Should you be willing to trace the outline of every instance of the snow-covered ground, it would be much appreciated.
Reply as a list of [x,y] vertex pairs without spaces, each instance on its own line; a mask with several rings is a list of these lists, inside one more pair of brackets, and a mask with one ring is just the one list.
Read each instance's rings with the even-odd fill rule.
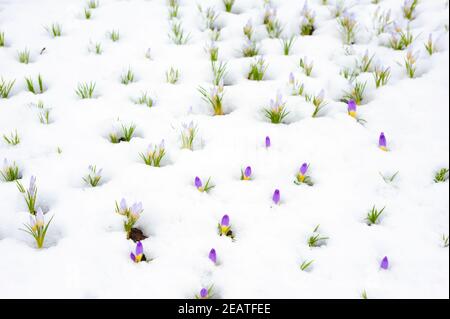
[[[449,8],[446,0],[419,0],[410,21],[403,15],[404,0],[308,0],[308,9],[315,14],[313,35],[299,35],[305,1],[273,0],[266,6],[263,0],[236,0],[229,14],[220,0],[179,0],[178,18],[169,19],[169,3],[165,0],[99,0],[98,8],[90,9],[90,20],[85,17],[86,0],[0,0],[0,42],[4,34],[4,44],[0,49],[0,76],[4,84],[16,80],[7,98],[0,98],[0,134],[10,138],[16,130],[21,142],[14,146],[0,140],[0,159],[17,164],[22,185],[27,189],[31,176],[37,177],[37,208],[44,210],[46,223],[53,215],[42,250],[38,249],[32,236],[20,230],[30,219],[27,205],[15,182],[0,178],[0,298],[191,298],[210,285],[215,298],[362,298],[449,298],[449,253],[444,239],[449,233],[449,181],[434,183],[435,173],[449,166]],[[207,7],[215,8],[216,20],[210,23],[221,30],[216,42],[219,62],[227,63],[223,94],[223,116],[216,116],[197,89],[201,86],[209,91],[213,78],[209,54],[205,50],[215,33],[206,28]],[[137,245],[126,237],[123,225],[124,218],[114,210],[123,197],[130,204],[141,201],[144,210],[135,225],[149,238],[142,241],[147,262],[134,263],[129,256]],[[248,80],[249,67],[256,57],[243,57],[242,48],[247,42],[242,29],[251,19],[254,31],[252,38],[268,66],[263,81]],[[282,37],[297,36],[289,55],[285,56],[280,38],[270,38],[263,21],[266,10],[271,16],[269,24],[278,21],[283,26]],[[277,94],[282,94],[288,114],[282,124],[272,124],[263,114]],[[140,156],[151,143],[159,145],[162,139],[167,153],[159,168],[146,165]],[[362,102],[357,107],[356,119],[349,115],[344,95],[356,83],[366,83]],[[181,129],[192,121],[199,128],[193,151],[181,148]],[[130,142],[111,143],[108,135],[133,122],[137,128]],[[408,26],[414,40],[399,51],[390,47],[391,33],[407,34]],[[186,44],[175,45],[168,35],[175,21],[180,21],[188,40]],[[355,37],[346,45],[338,21],[356,19]],[[83,182],[90,164],[103,169],[100,183],[94,188]],[[81,99],[75,92],[80,82],[96,84],[93,99]],[[217,226],[226,213],[229,217],[235,239],[219,235]],[[294,183],[302,163],[307,163],[312,186]],[[391,77],[385,85],[376,88],[373,72],[387,67]],[[313,118],[314,105],[307,101],[309,95],[317,97],[322,89],[326,103]],[[38,94],[37,75],[41,74],[45,92],[36,95],[28,90],[25,79],[31,76]],[[209,176],[216,187],[208,192],[199,192],[194,183],[196,175],[205,183]],[[373,206],[383,211],[376,225],[368,226],[367,215]],[[408,51],[416,61],[414,78],[410,78],[404,65]],[[391,22],[381,31],[373,15],[389,12]],[[290,74],[304,86],[303,96],[293,96]],[[174,85],[166,82],[166,70],[179,69],[179,80]],[[134,102],[144,91],[155,100],[152,107]],[[314,62],[310,77],[299,65],[301,57]],[[308,238],[317,234],[328,238],[315,247],[308,246]],[[59,22],[62,36],[53,38],[46,28]],[[241,181],[241,169],[252,166],[251,181]],[[29,48],[29,64],[19,62],[18,52]],[[121,78],[130,68],[135,80],[127,85],[121,83]],[[380,132],[386,135],[388,152],[378,148]],[[217,265],[207,258],[212,247],[217,251]],[[334,13],[341,2],[346,9],[337,19]],[[431,33],[433,48],[430,56],[425,47]],[[273,203],[274,190],[280,189],[280,204]],[[119,33],[118,42],[110,39],[113,30]],[[358,74],[344,78],[344,69]],[[390,262],[386,270],[381,260],[386,256]],[[266,136],[270,136],[271,147],[265,148]],[[95,53],[95,44],[101,46],[101,54]],[[361,67],[366,56],[372,62]],[[313,261],[304,271],[299,267]],[[386,180],[398,171],[392,182]]]

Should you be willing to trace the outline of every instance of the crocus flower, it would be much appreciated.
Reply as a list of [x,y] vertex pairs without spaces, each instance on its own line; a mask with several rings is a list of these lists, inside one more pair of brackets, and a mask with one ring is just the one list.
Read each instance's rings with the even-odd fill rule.
[[300,168],[299,173],[297,177],[298,177],[299,182],[304,182],[306,177],[306,175],[305,175],[308,169],[308,165],[307,163],[303,163]]
[[352,99],[348,101],[348,113],[351,117],[355,118],[356,116],[356,102]]
[[139,240],[136,245],[135,254],[131,252],[130,254],[130,258],[136,263],[138,263],[142,261],[143,255],[143,246],[141,242]]
[[280,202],[281,197],[280,192],[280,190],[276,189],[273,195],[273,202],[278,205]]
[[295,77],[293,73],[291,72],[289,76],[289,83],[292,85],[296,84],[295,83]]
[[130,217],[133,221],[137,221],[139,219],[140,215],[143,211],[142,204],[140,201],[139,203],[135,203],[130,207],[130,211],[129,213]]
[[203,299],[207,299],[209,294],[208,289],[204,288],[202,288],[200,292],[200,298]]
[[251,167],[249,165],[242,174],[242,179],[245,180],[249,180],[251,179],[252,171]]
[[385,256],[382,260],[380,264],[380,267],[385,270],[387,270],[389,267],[389,262],[387,256]]
[[203,185],[201,179],[198,177],[196,177],[195,179],[195,183],[194,181],[196,187],[199,191],[203,191]]
[[28,187],[28,192],[32,198],[34,196],[37,190],[36,186],[35,182],[36,184],[36,178],[37,177],[33,176],[30,178],[29,189]]
[[209,258],[215,265],[217,262],[217,254],[215,249],[213,248],[212,248],[209,253],[208,259]]
[[265,144],[266,148],[269,148],[271,145],[271,140],[269,136],[267,136],[265,140]]
[[121,215],[127,215],[128,209],[127,203],[125,199],[123,197],[120,202],[120,204],[117,210],[117,214],[118,213]]
[[230,220],[228,215],[224,215],[222,218],[220,225],[220,228],[221,234],[225,235],[229,232],[230,228]]
[[384,132],[381,132],[379,139],[379,148],[383,150],[383,151],[387,151],[388,150],[387,147],[387,143],[386,138],[384,134]]
[[33,230],[33,231],[37,231],[39,229],[43,228],[45,223],[44,219],[44,215],[42,209],[39,207],[37,210],[36,215],[30,215],[30,225]]

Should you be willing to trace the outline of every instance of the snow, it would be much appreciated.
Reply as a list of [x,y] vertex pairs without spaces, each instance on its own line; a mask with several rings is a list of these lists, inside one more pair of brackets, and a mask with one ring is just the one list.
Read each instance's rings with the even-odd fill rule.
[[[360,24],[354,46],[343,46],[337,23],[329,12],[335,2],[307,1],[316,16],[316,30],[312,36],[297,37],[290,56],[283,56],[279,39],[269,39],[262,24],[263,0],[237,0],[232,13],[225,13],[222,1],[201,1],[202,7],[214,6],[220,14],[217,22],[222,28],[218,59],[228,62],[224,102],[225,116],[214,116],[197,91],[198,86],[208,87],[212,80],[209,57],[203,50],[209,39],[195,1],[181,0],[180,12],[183,28],[192,36],[186,45],[175,46],[168,37],[169,28],[166,0],[100,0],[89,21],[83,18],[84,2],[69,0],[1,0],[0,5],[0,32],[5,32],[6,46],[0,48],[0,77],[16,82],[8,99],[0,99],[0,135],[17,130],[22,140],[16,147],[0,141],[0,158],[18,163],[26,186],[31,176],[37,176],[38,205],[47,209],[46,217],[54,216],[43,249],[37,249],[32,237],[18,229],[30,218],[25,203],[14,182],[0,181],[0,298],[192,298],[204,287],[213,286],[217,298],[359,298],[365,289],[369,298],[449,298],[449,255],[440,238],[449,234],[449,183],[433,183],[435,171],[449,166],[449,145],[448,0],[420,0],[410,27],[415,37],[411,47],[419,53],[416,79],[408,78],[402,62],[407,50],[395,51],[383,44],[389,34],[375,35],[372,16],[377,8],[392,9],[392,17],[403,27],[407,26],[400,10],[404,0],[384,0],[375,5],[369,0],[344,2]],[[338,73],[344,67],[353,67],[357,57],[362,57],[367,49],[382,65],[391,67],[391,78],[385,87],[376,88],[371,74],[362,74],[358,79],[367,81],[366,97],[357,114],[367,122],[363,126],[347,115],[347,103],[339,102],[350,83]],[[150,238],[142,241],[149,263],[133,263],[128,256],[136,245],[125,237],[122,217],[115,213],[115,202],[123,197],[130,203],[141,200],[145,209],[136,225]],[[261,50],[268,65],[265,81],[249,81],[246,77],[252,58],[243,58],[239,50],[245,42],[242,28],[252,18]],[[305,83],[306,91],[316,94],[323,88],[328,103],[317,118],[310,117],[314,107],[301,97],[291,96],[288,82],[290,71]],[[273,0],[286,34],[297,33],[304,1]],[[262,111],[279,91],[286,97],[289,114],[284,125],[269,124]],[[159,143],[164,138],[167,152],[161,168],[145,166],[139,156],[150,143]],[[199,126],[198,140],[194,151],[180,149],[180,126],[193,120]],[[135,123],[137,131],[130,143],[110,144],[107,135],[122,124]],[[97,188],[88,187],[82,180],[92,163],[103,169],[102,183]],[[40,72],[48,89],[38,96],[27,91],[24,77],[36,77]],[[97,98],[82,100],[74,93],[78,83],[95,81]],[[293,184],[297,172],[303,162],[309,163],[313,187]],[[229,214],[236,240],[217,235],[217,225],[224,214]],[[386,208],[380,224],[369,227],[363,220],[373,205]],[[323,247],[309,248],[306,241],[318,224],[322,235],[330,238]],[[200,193],[192,184],[197,175],[205,182],[210,175],[216,187],[209,193]],[[41,100],[51,109],[49,125],[40,124],[35,103]],[[145,90],[157,101],[152,109],[132,102]],[[306,77],[298,65],[299,58],[306,56],[315,63],[311,77]],[[172,66],[181,71],[180,82],[173,85],[165,82],[165,72]],[[62,37],[51,38],[43,26],[58,22],[62,25]],[[120,76],[131,67],[137,80],[129,85],[120,84]],[[431,32],[438,51],[430,56],[423,47]],[[377,147],[379,132],[385,132],[390,152],[384,152]],[[30,48],[31,63],[18,63],[17,51]],[[241,182],[240,170],[251,165],[254,179]],[[104,51],[100,56],[88,51],[89,43],[100,42]],[[211,247],[217,250],[219,265],[213,265],[207,258]],[[389,185],[379,176],[399,171],[397,178]],[[272,194],[277,187],[281,192],[281,206],[272,204]],[[120,41],[112,42],[106,34],[113,29],[120,31]],[[303,272],[299,267],[304,260],[314,260],[311,270]],[[379,269],[383,256],[389,257],[389,270]],[[265,136],[271,137],[272,148],[264,148]],[[146,49],[151,48],[152,60],[145,58]]]

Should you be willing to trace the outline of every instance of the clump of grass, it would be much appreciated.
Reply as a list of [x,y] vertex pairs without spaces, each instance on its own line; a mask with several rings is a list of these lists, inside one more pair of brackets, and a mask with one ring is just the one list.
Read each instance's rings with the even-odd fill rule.
[[369,226],[374,225],[379,223],[379,219],[385,208],[384,206],[381,210],[378,210],[374,205],[371,210],[368,213],[366,219],[367,223]]
[[311,265],[313,264],[314,260],[305,260],[305,262],[304,260],[300,266],[300,269],[303,271],[307,271],[309,270]]
[[444,244],[442,244],[444,248],[448,248],[449,246],[449,238],[448,234],[446,237],[445,234],[443,234],[442,237],[442,243]]
[[219,49],[216,45],[215,42],[211,42],[210,44],[205,47],[205,52],[209,55],[211,63],[212,62],[216,62],[218,59]]
[[387,29],[393,22],[391,19],[391,12],[390,10],[386,11],[381,11],[381,7],[378,7],[375,12],[373,18],[373,23],[376,34],[379,35],[385,32]]
[[25,78],[26,83],[28,91],[32,92],[34,94],[42,94],[45,90],[45,89],[42,76],[39,74],[37,78],[37,87],[35,87],[33,79],[31,77]]
[[86,99],[95,97],[94,96],[94,92],[96,84],[95,82],[91,82],[89,83],[79,83],[77,88],[75,92],[81,99]]
[[361,57],[357,63],[357,66],[359,70],[361,73],[366,72],[370,72],[372,68],[372,63],[375,55],[369,56],[369,54],[367,50],[366,49],[365,55]]
[[9,81],[5,81],[2,77],[0,80],[0,97],[5,99],[8,98],[13,86],[14,86],[15,80]]
[[179,70],[172,67],[170,67],[170,68],[165,74],[166,78],[166,82],[171,84],[175,84],[178,82],[180,74]]
[[301,12],[302,20],[300,26],[300,34],[304,36],[308,36],[312,35],[315,29],[314,27],[315,19],[315,12],[312,11],[308,6],[307,2],[305,2]]
[[87,7],[90,9],[94,9],[98,8],[99,5],[99,1],[97,0],[89,0],[87,3]]
[[300,59],[299,64],[300,68],[302,68],[305,73],[306,76],[311,76],[311,75],[313,68],[313,61],[309,62],[307,58],[305,57]]
[[342,101],[347,103],[350,99],[355,101],[357,105],[360,105],[364,99],[364,93],[367,83],[367,82],[361,83],[363,82],[356,81],[353,86],[353,87],[350,91],[344,92],[344,96]]
[[264,78],[265,73],[267,69],[267,65],[265,61],[261,56],[260,58],[250,64],[250,70],[247,77],[249,80],[258,81],[262,81]]
[[88,174],[84,177],[83,176],[83,180],[84,182],[92,187],[94,187],[98,186],[102,177],[101,175],[102,173],[102,169],[97,170],[96,166],[94,165],[89,165],[88,170],[89,170]]
[[229,12],[230,13],[235,2],[235,0],[222,0],[225,7],[226,12]]
[[211,41],[219,41],[219,40],[221,36],[221,30],[218,28],[216,28],[212,30],[208,30],[209,36]]
[[174,19],[179,17],[179,5],[178,0],[169,0],[168,3],[169,7],[168,8],[169,15],[169,19]]
[[359,74],[360,74],[358,70],[350,67],[346,67],[342,69],[341,69],[340,73],[343,77],[351,82],[353,82]]
[[174,44],[179,45],[183,45],[187,43],[189,39],[190,35],[186,35],[180,22],[173,22],[171,25],[171,33],[169,33],[169,37],[173,42]]
[[4,32],[0,32],[0,47],[4,47],[5,45],[5,34]]
[[161,162],[165,155],[166,155],[165,146],[164,140],[158,145],[154,145],[150,144],[147,149],[146,153],[141,153],[140,155],[146,165],[157,167],[161,167]]
[[143,92],[139,98],[135,100],[135,103],[138,104],[145,105],[149,107],[153,107],[155,102],[153,98],[149,95],[148,94],[147,92]]
[[20,63],[27,64],[30,62],[30,53],[28,49],[24,49],[23,51],[19,51],[18,54],[18,59]]
[[413,20],[414,19],[415,11],[419,1],[417,0],[405,0],[405,1],[402,7],[403,16],[407,19],[409,20]]
[[393,182],[397,176],[399,172],[398,170],[397,172],[391,175],[384,175],[381,173],[379,173],[381,177],[382,177],[385,182],[386,183],[388,184]]
[[323,237],[319,232],[319,226],[321,225],[317,225],[313,231],[313,234],[308,238],[307,243],[309,247],[320,247],[324,245],[326,245],[326,241],[330,238],[326,237]]
[[90,43],[89,48],[88,46],[88,51],[91,52],[95,53],[95,54],[99,55],[103,53],[103,51],[101,43],[97,42],[95,43]]
[[134,124],[126,125],[122,124],[120,134],[112,133],[109,134],[110,143],[117,144],[121,142],[130,142],[134,134],[136,127]]
[[414,53],[410,50],[409,50],[406,55],[405,60],[404,58],[405,67],[407,74],[409,78],[413,78],[415,77],[416,69],[416,64],[418,56],[418,53],[416,52]]
[[291,85],[292,89],[292,95],[297,96],[303,96],[304,92],[304,84],[297,80],[296,79],[293,73],[290,73],[289,80],[289,84]]
[[219,16],[219,15],[215,10],[213,7],[209,7],[204,10],[203,9],[199,3],[198,8],[198,9],[201,14],[205,24],[205,28],[211,30],[213,30],[217,28],[216,23],[216,21]]
[[198,90],[202,96],[202,99],[210,105],[213,110],[215,116],[216,115],[224,115],[223,108],[223,100],[224,92],[223,87],[224,86],[220,85],[218,86],[214,86],[208,91],[202,87],[201,86]]
[[435,175],[434,180],[435,183],[441,183],[447,181],[449,178],[449,169],[445,168],[441,168]]
[[38,116],[39,118],[40,123],[43,124],[47,125],[51,123],[50,116],[51,109],[50,108],[46,108],[42,107],[43,108],[40,108]]
[[368,296],[366,290],[363,290],[361,294],[361,298],[364,299],[368,299]]
[[3,180],[7,182],[10,182],[18,180],[22,177],[21,176],[19,168],[15,162],[14,162],[10,164],[6,158],[4,160],[2,169],[0,170],[0,174]]
[[16,131],[10,133],[9,136],[5,135],[4,133],[3,138],[7,144],[14,146],[19,144],[20,142],[20,138],[17,132],[17,130],[14,130]]
[[241,50],[243,57],[253,57],[258,55],[259,53],[259,49],[255,41],[247,40]]
[[292,47],[296,40],[295,36],[290,36],[292,37],[286,38],[281,39],[281,41],[283,48],[283,54],[286,56],[288,56],[290,53]]
[[374,79],[376,87],[377,88],[378,88],[387,84],[387,83],[390,78],[390,68],[388,67],[385,68],[381,66],[376,66],[373,72],[372,72]]
[[275,124],[279,124],[283,122],[283,121],[289,113],[286,109],[286,103],[283,99],[281,94],[279,93],[278,92],[276,99],[270,101],[270,105],[269,107],[264,109],[265,117],[270,120],[271,123]]
[[85,19],[89,20],[90,18],[91,20],[92,15],[92,11],[88,9],[87,10],[85,7],[84,12]]
[[54,38],[59,37],[62,35],[62,26],[58,23],[54,23],[50,26],[46,27],[45,28],[50,35]]
[[108,31],[108,35],[110,39],[114,42],[115,42],[119,41],[120,37],[120,35],[119,30],[113,30],[109,32]]
[[227,69],[227,63],[223,62],[217,63],[212,62],[213,80],[213,84],[216,86],[223,86],[225,75],[226,77]]
[[337,20],[340,27],[343,38],[344,43],[348,45],[354,44],[355,40],[356,30],[357,26],[357,22],[353,14],[349,14],[349,13],[345,11]]
[[125,74],[124,72],[124,74],[121,77],[121,83],[125,85],[127,85],[133,82],[134,82],[134,74],[130,67]]

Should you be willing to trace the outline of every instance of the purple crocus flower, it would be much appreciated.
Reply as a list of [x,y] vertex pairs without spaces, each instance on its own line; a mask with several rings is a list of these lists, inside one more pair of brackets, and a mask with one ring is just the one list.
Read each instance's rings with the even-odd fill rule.
[[383,150],[383,151],[387,151],[387,143],[386,138],[384,134],[384,132],[381,132],[379,139],[379,148]]
[[224,215],[222,218],[221,222],[221,226],[223,226],[228,227],[230,223],[230,220],[228,215]]
[[142,203],[140,202],[138,203],[134,203],[130,208],[130,215],[134,221],[138,220],[143,210]]
[[269,148],[271,145],[271,140],[269,136],[266,136],[265,140],[265,144],[266,148]]
[[217,262],[217,254],[215,249],[213,248],[212,248],[209,253],[208,259],[209,258],[215,265]]
[[281,197],[280,192],[280,190],[276,189],[273,195],[273,202],[278,205],[280,202]]
[[143,253],[143,246],[141,242],[140,241],[136,243],[135,255],[134,253],[130,253],[130,257],[134,262],[138,263],[142,261]]
[[120,203],[120,207],[121,211],[126,211],[128,209],[126,201],[124,198],[122,198]]
[[198,177],[196,177],[194,183],[196,188],[201,191],[202,189],[202,185],[203,187],[201,179]]
[[295,82],[295,77],[293,73],[291,72],[289,76],[289,82],[292,86]]
[[305,175],[308,169],[308,165],[307,163],[303,163],[300,169],[300,173],[303,175]]
[[245,180],[249,180],[251,179],[252,171],[251,167],[249,165],[245,170],[242,175],[242,179]]
[[389,263],[388,258],[386,255],[382,260],[380,264],[380,267],[385,270],[387,270],[389,267]]
[[28,192],[32,198],[35,194],[37,190],[36,186],[35,182],[36,184],[36,178],[35,176],[31,176],[29,185]]
[[348,101],[348,114],[353,117],[355,118],[356,116],[356,106],[357,108],[356,102],[352,99]]
[[208,289],[204,288],[202,288],[200,292],[200,297],[201,299],[205,299],[208,298]]

